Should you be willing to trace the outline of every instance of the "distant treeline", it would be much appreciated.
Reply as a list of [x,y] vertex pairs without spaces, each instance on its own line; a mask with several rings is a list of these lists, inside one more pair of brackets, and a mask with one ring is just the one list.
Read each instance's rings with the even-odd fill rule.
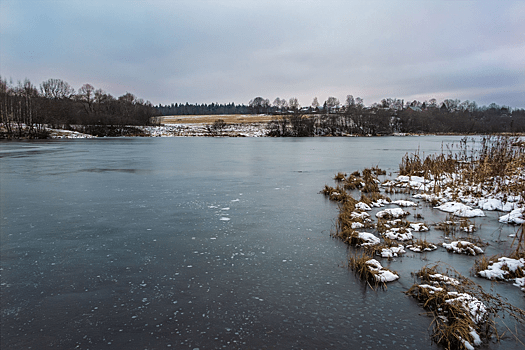
[[129,126],[138,125],[150,125],[157,113],[155,109],[150,102],[139,99],[129,92],[117,98],[89,84],[84,84],[77,92],[66,82],[59,79],[50,79],[41,83],[38,89],[28,79],[15,85],[0,78],[0,138],[45,138],[49,135],[46,127],[74,130],[99,136],[117,136],[136,132]]
[[476,134],[509,132],[514,133],[525,133],[525,109],[513,109],[493,103],[488,106],[478,106],[475,102],[447,99],[439,104],[435,98],[423,102],[415,100],[407,103],[403,100],[387,98],[366,108],[361,98],[348,95],[343,105],[334,97],[330,97],[321,105],[315,97],[310,107],[301,107],[295,97],[288,100],[276,98],[272,105],[267,98],[258,97],[250,101],[249,106],[252,113],[267,113],[280,115],[270,122],[268,126],[270,136],[313,136],[330,135],[334,136],[349,135],[388,135],[396,133],[453,133]]
[[286,114],[276,117],[268,123],[269,136],[313,136],[376,135],[390,135],[396,133],[451,133],[474,134],[499,133],[525,133],[525,109],[516,109],[511,111],[507,108],[494,106],[486,109],[472,110],[448,110],[444,108],[428,107],[422,110],[409,108],[397,110],[377,107],[357,108],[345,108],[330,113],[304,114],[300,113]]
[[248,105],[222,104],[177,104],[153,106],[150,102],[138,98],[129,92],[117,98],[86,83],[76,91],[66,82],[59,79],[50,79],[41,83],[38,88],[28,80],[14,84],[0,77],[0,138],[44,138],[48,136],[48,128],[74,130],[98,136],[134,135],[139,131],[132,126],[149,125],[158,120],[155,116],[164,115],[273,114],[277,116],[268,124],[269,136],[374,135],[387,135],[395,133],[470,133],[474,134],[495,133],[525,133],[525,110],[511,108],[494,104],[480,107],[474,102],[447,99],[440,103],[433,99],[422,102],[415,100],[407,103],[403,100],[388,98],[367,107],[361,98],[348,95],[343,105],[334,97],[330,97],[321,105],[315,97],[309,107],[301,107],[296,98],[286,99],[276,98],[272,105],[268,99],[257,97],[250,101]]
[[249,114],[253,112],[248,106],[242,105],[235,105],[234,103],[224,104],[213,103],[209,104],[190,104],[186,102],[185,104],[177,103],[164,106],[160,104],[155,107],[160,115],[166,116],[167,115],[214,115],[237,114]]

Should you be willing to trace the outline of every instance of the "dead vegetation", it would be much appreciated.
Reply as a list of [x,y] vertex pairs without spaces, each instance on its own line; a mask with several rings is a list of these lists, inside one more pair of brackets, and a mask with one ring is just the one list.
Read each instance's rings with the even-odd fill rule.
[[432,251],[437,249],[437,245],[434,244],[424,239],[414,239],[408,246],[407,244],[407,249],[411,250],[412,251],[421,253],[426,252]]
[[[426,266],[414,274],[422,281],[422,284],[414,284],[406,293],[418,300],[423,308],[427,310],[433,318],[431,336],[432,340],[448,349],[470,349],[493,338],[499,339],[500,333],[497,328],[496,319],[503,314],[509,315],[521,323],[525,323],[525,312],[504,301],[500,295],[493,295],[485,292],[482,287],[461,275],[451,267],[446,268],[444,272],[440,265],[436,264],[432,266]],[[517,334],[514,335],[518,341]]]
[[[469,148],[464,138],[457,149],[447,148],[449,152],[424,157],[419,154],[405,155],[400,166],[400,176],[398,181],[386,181],[381,185],[386,193],[417,193],[414,197],[421,198],[433,206],[437,206],[449,201],[461,202],[465,197],[475,203],[480,199],[502,194],[502,202],[508,199],[516,205],[525,205],[525,152],[512,138],[496,137],[485,137],[476,145]],[[377,224],[366,211],[392,203],[391,199],[380,192],[380,183],[378,176],[386,174],[381,169],[371,168],[351,173],[338,173],[333,179],[338,182],[337,188],[326,186],[322,192],[331,199],[339,203],[339,212],[333,236],[354,247],[361,249],[361,254],[349,258],[348,266],[372,288],[386,287],[379,277],[382,266],[373,256],[391,259],[405,254],[405,249],[421,253],[436,250],[439,246],[424,239],[417,239],[410,233],[429,230],[428,225],[420,222],[410,222],[404,218],[411,214],[399,208],[379,210],[376,214]],[[500,314],[510,315],[519,322],[525,322],[525,312],[507,303],[497,294],[492,291],[488,294],[477,284],[462,276],[449,266],[443,273],[439,263],[431,267],[426,267],[416,273],[422,283],[413,285],[406,293],[417,299],[434,318],[432,325],[432,339],[448,349],[470,349],[490,339],[499,339],[496,320]],[[448,214],[445,220],[433,225],[434,229],[443,231],[445,242],[439,244],[449,251],[471,255],[480,255],[487,244],[474,233],[480,229],[473,220]],[[484,256],[476,261],[474,270],[477,275],[498,263],[502,271],[501,280],[515,280],[525,292],[524,267],[503,264],[509,259],[525,259],[525,235],[522,223],[512,243],[517,247],[510,257],[495,256],[488,258]],[[378,236],[360,231],[365,228],[374,229]],[[359,192],[360,197],[353,197],[349,191]],[[421,214],[417,213],[413,216],[422,220]],[[408,206],[403,203],[396,203],[400,206]],[[406,248],[399,241],[405,241]],[[396,275],[391,270],[386,273]]]
[[379,287],[386,288],[386,282],[399,278],[396,272],[386,269],[376,260],[364,252],[360,257],[354,256],[349,258],[348,267],[361,279],[365,281],[373,290]]
[[518,137],[486,136],[476,143],[473,139],[469,147],[468,139],[464,138],[456,148],[451,148],[436,155],[420,156],[419,151],[413,154],[406,154],[403,158],[399,168],[399,175],[419,176],[433,183],[426,189],[425,193],[441,193],[447,189],[452,192],[449,196],[470,195],[474,197],[481,197],[484,188],[491,188],[509,196],[521,195],[525,190],[525,177],[522,176],[525,165],[525,148],[519,146],[521,142]]

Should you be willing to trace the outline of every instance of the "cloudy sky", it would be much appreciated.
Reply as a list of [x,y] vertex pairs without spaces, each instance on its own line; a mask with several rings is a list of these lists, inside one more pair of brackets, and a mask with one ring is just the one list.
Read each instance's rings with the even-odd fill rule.
[[15,81],[28,78],[36,85],[50,78],[61,78],[77,89],[86,82],[117,96],[130,92],[155,104],[178,102],[203,103],[247,103],[257,95],[268,99],[297,97],[302,106],[310,105],[315,96],[322,102],[332,95],[344,101],[347,94],[363,97],[366,106],[388,97],[424,101],[434,97],[439,101],[447,98],[476,101],[479,105],[498,104],[525,109],[525,1],[399,0],[376,1],[326,0],[319,1],[211,0],[140,0],[81,0],[0,0],[0,76]]

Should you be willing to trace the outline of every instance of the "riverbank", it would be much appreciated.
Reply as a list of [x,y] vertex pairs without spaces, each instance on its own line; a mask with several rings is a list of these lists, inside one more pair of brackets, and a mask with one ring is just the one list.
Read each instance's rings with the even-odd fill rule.
[[[346,137],[395,136],[449,135],[467,135],[463,133],[410,133],[394,132],[386,134],[376,133],[372,134],[360,132],[349,133],[329,128],[318,133],[309,135],[291,132],[295,125],[284,116],[260,114],[262,115],[191,115],[155,117],[154,125],[144,126],[80,125],[67,125],[68,129],[45,126],[39,126],[38,132],[23,125],[17,125],[10,128],[11,132],[0,123],[0,139],[62,139],[104,137],[269,137],[295,137],[299,136],[306,137],[338,136]],[[499,135],[518,136],[524,136],[525,134],[507,133],[499,133]],[[277,127],[282,132],[276,132]]]

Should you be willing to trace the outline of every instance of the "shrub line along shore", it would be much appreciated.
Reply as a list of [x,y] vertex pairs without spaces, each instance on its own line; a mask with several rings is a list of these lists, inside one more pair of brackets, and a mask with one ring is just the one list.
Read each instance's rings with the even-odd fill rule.
[[[343,128],[325,121],[312,124],[311,117],[298,115],[287,116],[243,114],[233,115],[185,115],[152,117],[150,125],[76,125],[72,124],[62,125],[41,125],[38,133],[31,132],[31,128],[23,124],[7,127],[0,122],[0,139],[49,138],[71,138],[116,137],[122,136],[131,137],[266,137],[304,137],[327,136],[357,137],[362,136],[400,136],[423,135],[479,135],[479,132],[472,133],[458,132],[391,132],[385,133],[368,131],[356,126]],[[512,135],[524,136],[525,133],[516,133],[492,132],[488,131],[487,134]],[[327,118],[344,118],[340,115],[328,115]]]
[[[510,283],[525,292],[525,144],[517,137],[483,137],[480,142],[471,146],[467,138],[463,139],[455,152],[435,154],[422,158],[418,152],[403,156],[399,169],[399,176],[381,182],[378,178],[386,173],[376,167],[348,174],[340,172],[334,176],[336,187],[326,185],[321,192],[331,200],[338,203],[339,213],[332,236],[340,239],[352,247],[354,255],[349,258],[348,267],[372,289],[386,288],[386,284],[404,277],[384,267],[378,259],[392,259],[405,254],[407,249],[422,254],[431,254],[440,246],[452,253],[483,257],[473,261],[473,273],[475,277]],[[415,298],[434,319],[431,326],[431,339],[449,349],[471,349],[500,336],[497,319],[501,315],[511,315],[518,323],[525,324],[525,311],[509,303],[494,291],[486,292],[473,280],[463,276],[452,266],[439,261],[412,273],[420,282],[407,289],[406,294]],[[500,223],[517,225],[508,256],[500,254],[489,257],[483,256],[486,244],[476,232],[479,228],[470,219],[484,215],[485,210],[495,210],[507,213],[498,217]],[[417,220],[422,219],[421,214],[413,214],[415,221],[406,220],[411,213],[406,209],[419,206],[409,198],[393,201],[387,196],[399,194],[422,200],[434,209],[449,213],[445,221],[432,225]],[[425,232],[431,230],[442,231],[441,243],[414,238],[413,232]],[[370,212],[378,207],[374,220]],[[518,334],[514,334],[516,341],[523,344]],[[383,207],[397,204],[396,209]]]

